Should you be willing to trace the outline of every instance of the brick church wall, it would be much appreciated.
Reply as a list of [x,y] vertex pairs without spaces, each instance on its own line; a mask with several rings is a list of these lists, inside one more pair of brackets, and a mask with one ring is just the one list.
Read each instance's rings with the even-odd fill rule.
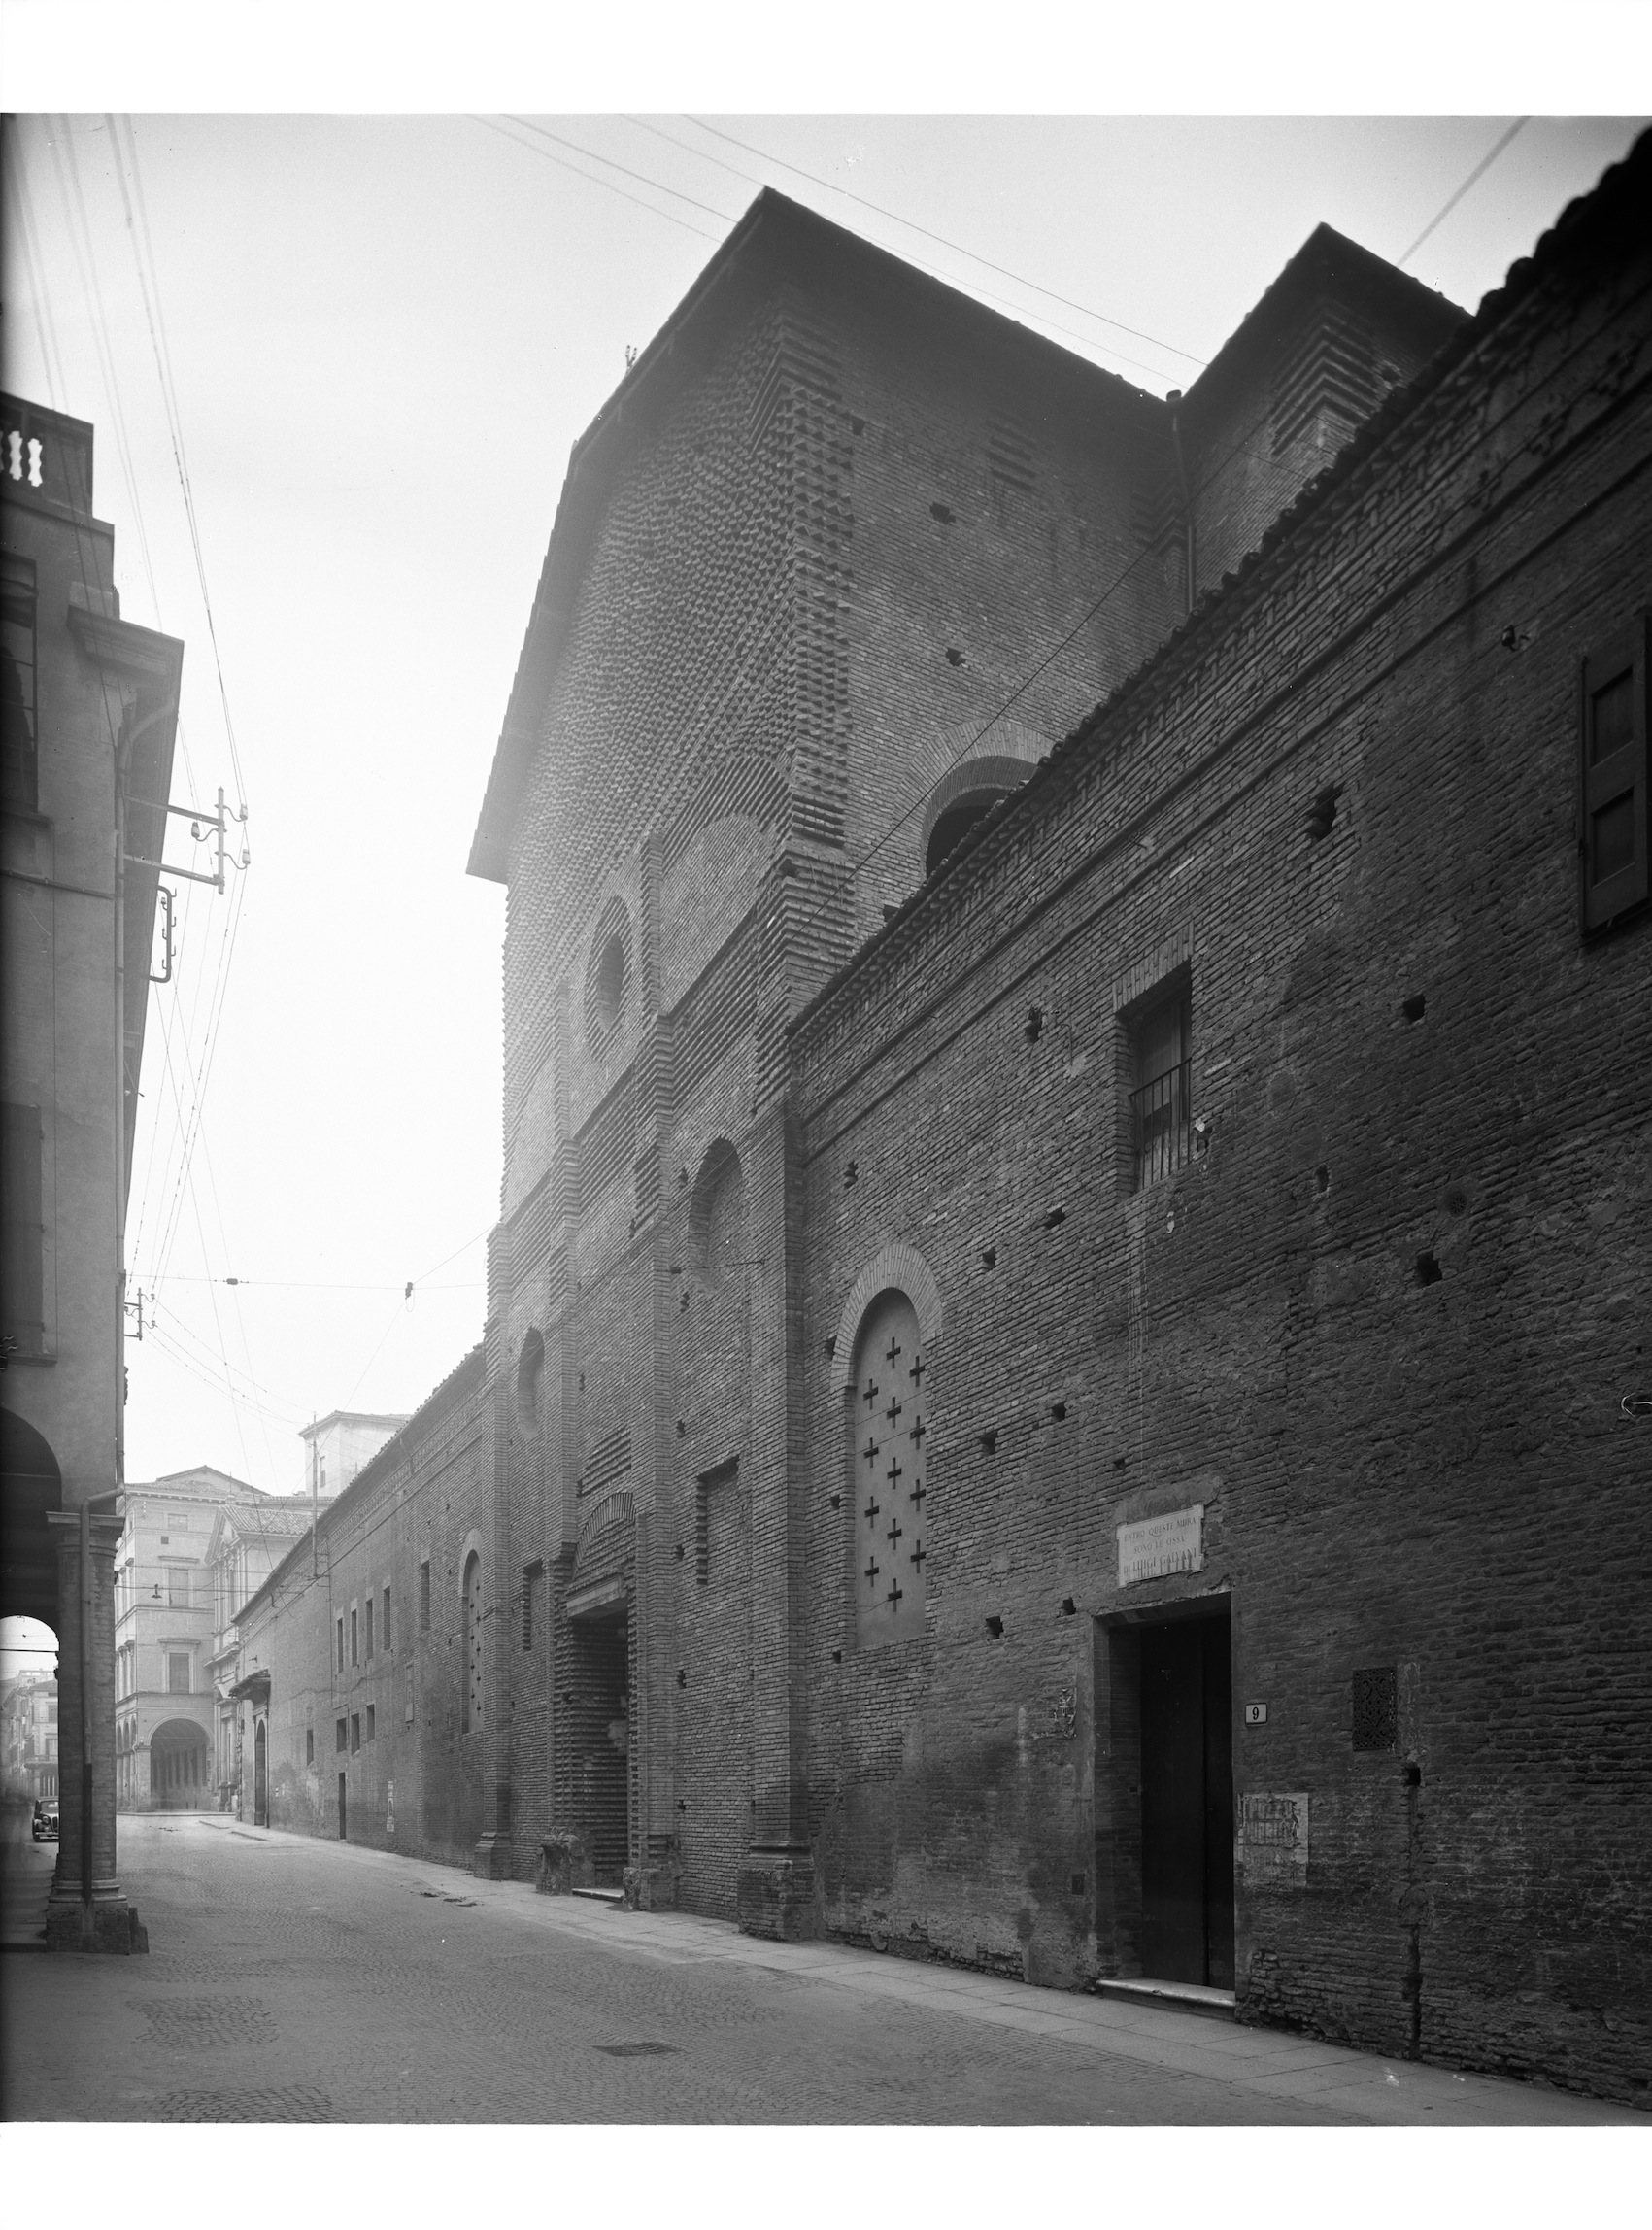
[[[806,1195],[808,1782],[823,1923],[839,1934],[1069,1984],[1131,1968],[1129,1714],[1112,1691],[1121,1615],[1206,1597],[1231,1605],[1235,1702],[1267,1700],[1266,1725],[1233,1729],[1235,1790],[1309,1794],[1306,1875],[1266,1881],[1242,1842],[1237,1895],[1239,2012],[1347,2041],[1645,2097],[1652,1787],[1634,1731],[1648,1715],[1643,1434],[1618,1404],[1643,1378],[1652,1289],[1652,1210],[1640,1080],[1652,1063],[1652,925],[1579,937],[1575,826],[1577,655],[1645,606],[1652,570],[1647,255],[1620,233],[1596,260],[1580,250],[1493,313],[1467,354],[1159,663],[1101,715],[804,1019],[792,1037]],[[937,1286],[927,1629],[921,1640],[857,1652],[841,1588],[845,1424],[828,1347],[854,1281],[893,1242],[918,1251]],[[1133,1195],[1123,1113],[1132,1001],[1181,969],[1191,978],[1192,1098],[1210,1143],[1172,1177]],[[1202,1504],[1204,1570],[1121,1587],[1115,1528]],[[1393,1745],[1354,1747],[1355,1675],[1393,1672]]]

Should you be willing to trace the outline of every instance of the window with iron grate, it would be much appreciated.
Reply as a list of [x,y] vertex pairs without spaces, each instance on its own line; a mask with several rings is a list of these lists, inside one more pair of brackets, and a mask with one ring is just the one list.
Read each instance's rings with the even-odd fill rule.
[[1185,974],[1175,987],[1144,1006],[1129,1028],[1132,1082],[1129,1099],[1133,1192],[1143,1190],[1177,1170],[1188,1159],[1191,1146],[1191,993]]
[[1354,1671],[1352,1684],[1352,1748],[1357,1751],[1391,1751],[1396,1747],[1398,1737],[1398,1688],[1396,1668],[1370,1668]]
[[466,1563],[463,1575],[462,1604],[465,1675],[462,1702],[462,1731],[478,1731],[482,1724],[483,1693],[483,1639],[482,1573],[479,1555],[473,1550]]
[[918,1637],[925,1631],[926,1567],[927,1560],[927,1440],[930,1413],[928,1366],[922,1353],[917,1311],[905,1293],[893,1289],[878,1296],[868,1308],[857,1340],[851,1436],[856,1639],[862,1649]]

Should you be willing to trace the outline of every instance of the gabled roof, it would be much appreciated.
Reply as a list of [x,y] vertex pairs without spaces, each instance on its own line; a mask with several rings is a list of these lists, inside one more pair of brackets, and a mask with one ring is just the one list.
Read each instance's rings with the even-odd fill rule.
[[120,1490],[125,1497],[142,1496],[179,1500],[202,1499],[249,1502],[256,1498],[257,1491],[250,1484],[210,1465],[200,1465],[187,1470],[161,1475],[151,1481],[127,1481]]
[[737,285],[771,286],[829,263],[852,273],[860,299],[895,299],[930,318],[955,318],[968,328],[969,346],[1012,350],[1028,368],[1085,386],[1094,403],[1129,410],[1163,409],[1156,397],[770,188],[761,190],[660,329],[641,353],[572,451],[468,862],[468,872],[487,879],[505,880],[509,824],[538,743],[542,711],[570,625],[587,549],[598,519],[616,456],[661,393],[691,375],[694,351],[730,303]]
[[1185,410],[1194,417],[1249,375],[1273,345],[1275,337],[1298,307],[1327,291],[1348,302],[1367,301],[1391,321],[1410,328],[1422,349],[1433,352],[1467,321],[1469,313],[1328,224],[1320,223],[1266,288],[1187,391]]

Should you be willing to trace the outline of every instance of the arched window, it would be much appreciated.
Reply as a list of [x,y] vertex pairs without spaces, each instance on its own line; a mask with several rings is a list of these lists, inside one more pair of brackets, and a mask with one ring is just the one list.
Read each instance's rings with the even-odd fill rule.
[[730,1274],[745,1267],[745,1191],[742,1165],[733,1146],[721,1138],[708,1149],[695,1185],[690,1216],[690,1238],[695,1271],[702,1284],[714,1290],[722,1287]]
[[852,1399],[856,1631],[859,1646],[869,1647],[921,1636],[924,1632],[928,1526],[927,1449],[930,1380],[922,1348],[917,1311],[906,1293],[892,1289],[879,1294],[866,1309],[857,1340]]
[[603,911],[592,938],[587,969],[584,1004],[588,1049],[593,1054],[604,1052],[624,1011],[631,973],[631,925],[624,903],[615,896]]
[[481,1728],[483,1700],[482,1576],[480,1557],[474,1550],[466,1562],[463,1577],[463,1613],[464,1679],[462,1724],[464,1732],[477,1731]]
[[529,1331],[523,1344],[517,1377],[517,1402],[519,1422],[523,1433],[530,1438],[538,1436],[543,1418],[545,1350],[541,1334],[535,1329]]
[[974,754],[951,767],[929,796],[922,822],[926,876],[932,874],[966,834],[1000,799],[1012,794],[1028,776],[1036,760],[1038,739],[1026,735],[1030,754],[1026,758],[1005,753]]

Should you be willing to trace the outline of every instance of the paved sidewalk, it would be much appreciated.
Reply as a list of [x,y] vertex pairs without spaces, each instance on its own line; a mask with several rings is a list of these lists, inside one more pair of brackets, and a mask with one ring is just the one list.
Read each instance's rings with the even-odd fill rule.
[[993,2123],[1650,2126],[1646,2116],[1554,2091],[1378,2058],[1295,2037],[1128,2003],[1039,1990],[1000,1978],[825,1944],[774,1945],[696,1916],[637,1914],[357,1847],[245,1828],[224,1818],[122,1821],[121,1875],[155,1947],[148,1958],[63,1957],[10,1961],[4,2033],[7,2112],[16,2118]]

